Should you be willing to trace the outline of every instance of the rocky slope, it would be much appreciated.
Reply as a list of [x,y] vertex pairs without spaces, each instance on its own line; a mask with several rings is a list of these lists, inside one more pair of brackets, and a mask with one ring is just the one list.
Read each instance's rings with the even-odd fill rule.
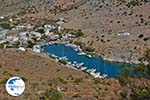
[[[40,97],[41,93],[45,92],[49,89],[58,89],[63,96],[65,100],[102,100],[117,100],[119,97],[119,91],[121,87],[118,81],[114,79],[94,79],[89,75],[85,73],[78,71],[75,70],[56,63],[55,61],[48,56],[44,54],[36,54],[29,50],[25,53],[19,52],[13,49],[0,49],[0,100],[42,100],[38,97]],[[5,83],[8,78],[12,77],[13,76],[17,76],[22,77],[25,81],[26,87],[25,91],[21,96],[17,97],[13,97],[8,94],[5,88]]]
[[[138,59],[142,56],[147,48],[150,48],[150,4],[149,0],[53,0],[55,1],[49,0],[5,0],[1,0],[0,7],[0,15],[6,15],[18,13],[15,15],[24,15],[24,18],[28,17],[28,21],[29,20],[35,17],[38,18],[55,18],[64,16],[68,19],[67,23],[63,26],[67,28],[78,29],[82,29],[85,33],[85,37],[75,40],[82,42],[88,46],[95,48],[95,53],[109,60],[136,63],[138,63]],[[117,34],[121,32],[125,32],[130,33],[130,36],[118,36]]]
[[[85,37],[76,40],[84,43],[88,46],[95,48],[95,53],[98,54],[106,59],[116,61],[129,62],[134,63],[138,63],[138,58],[140,58],[144,53],[147,48],[150,48],[150,3],[148,0],[147,2],[142,0],[106,0],[89,0],[87,3],[81,6],[77,9],[72,10],[67,13],[66,16],[69,20],[70,21],[63,26],[70,28],[82,29],[85,33]],[[119,36],[116,34],[126,32],[131,34],[128,36]]]

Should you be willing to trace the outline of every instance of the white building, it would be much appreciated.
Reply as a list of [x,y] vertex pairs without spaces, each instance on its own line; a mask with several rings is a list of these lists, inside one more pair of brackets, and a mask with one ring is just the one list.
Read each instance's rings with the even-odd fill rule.
[[0,19],[4,19],[4,16],[0,16]]
[[23,25],[19,25],[14,28],[17,30],[21,30],[25,29],[25,26]]
[[38,53],[42,52],[41,51],[41,49],[39,45],[34,45],[33,48],[33,52]]
[[65,21],[64,17],[59,18],[59,21],[57,23],[58,25],[62,25]]
[[48,24],[49,25],[44,25],[45,36],[46,35],[48,35],[51,30],[55,28],[55,26]]
[[19,47],[18,50],[24,52],[26,51],[26,49],[22,47]]

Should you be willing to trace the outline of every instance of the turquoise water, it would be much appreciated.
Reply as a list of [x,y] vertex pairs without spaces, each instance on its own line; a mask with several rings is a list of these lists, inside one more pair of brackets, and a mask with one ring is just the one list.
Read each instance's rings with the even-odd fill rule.
[[119,72],[123,72],[123,68],[129,66],[131,67],[131,65],[126,63],[119,63],[106,61],[100,58],[94,57],[89,58],[88,56],[84,55],[78,55],[79,51],[76,51],[73,47],[67,46],[66,46],[63,44],[52,44],[54,45],[49,45],[42,47],[44,48],[44,52],[51,54],[53,54],[59,57],[63,57],[65,56],[67,57],[69,62],[73,62],[76,61],[78,63],[84,63],[83,67],[87,67],[87,69],[92,69],[92,68],[96,69],[96,72],[100,72],[102,76],[102,74],[107,74],[109,78],[110,77],[114,78],[117,77],[118,73]]

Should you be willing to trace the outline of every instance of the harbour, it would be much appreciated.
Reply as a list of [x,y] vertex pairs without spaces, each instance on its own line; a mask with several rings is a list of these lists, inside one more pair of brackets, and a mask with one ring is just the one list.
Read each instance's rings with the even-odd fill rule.
[[66,65],[74,69],[83,71],[88,73],[92,75],[93,77],[98,78],[107,78],[105,77],[111,78],[115,78],[117,77],[119,72],[123,72],[124,67],[128,67],[131,66],[131,65],[127,63],[113,62],[108,61],[104,60],[101,58],[96,57],[89,54],[87,54],[80,49],[81,48],[73,44],[57,43],[50,43],[47,45],[43,46],[44,52],[48,54],[55,58],[58,63],[59,60],[63,60],[66,61]]

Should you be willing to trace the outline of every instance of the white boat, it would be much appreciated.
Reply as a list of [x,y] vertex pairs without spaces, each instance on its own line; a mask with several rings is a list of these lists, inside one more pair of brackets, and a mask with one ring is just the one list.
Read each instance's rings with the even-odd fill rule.
[[65,44],[65,46],[71,46],[71,44]]
[[109,76],[108,75],[104,73],[102,76],[105,78]]
[[77,62],[75,61],[72,63],[77,64]]
[[75,65],[77,66],[75,67],[79,68],[85,64],[83,63],[80,63]]
[[77,65],[73,63],[73,64],[70,65],[74,67]]
[[77,65],[82,66],[84,65],[84,63],[80,63]]
[[80,71],[81,69],[82,71],[87,69],[87,67],[81,67]]
[[100,72],[96,72],[96,73],[91,72],[90,74],[95,78],[101,77],[100,76]]
[[93,56],[91,55],[86,55],[90,58]]
[[80,67],[84,65],[84,63],[81,63],[77,64],[77,67]]
[[82,52],[76,54],[80,55],[86,55],[86,53]]
[[90,72],[95,72],[97,70],[95,69],[91,68],[93,69],[88,69],[87,72],[92,73]]
[[68,59],[65,55],[64,57],[60,57],[59,60],[66,60],[67,62]]
[[91,72],[91,73],[95,73],[96,71],[96,69],[92,69]]
[[76,48],[73,50],[78,51],[78,49]]
[[57,58],[57,56],[53,54],[51,56],[55,58]]
[[67,64],[71,65],[71,62],[67,62]]

